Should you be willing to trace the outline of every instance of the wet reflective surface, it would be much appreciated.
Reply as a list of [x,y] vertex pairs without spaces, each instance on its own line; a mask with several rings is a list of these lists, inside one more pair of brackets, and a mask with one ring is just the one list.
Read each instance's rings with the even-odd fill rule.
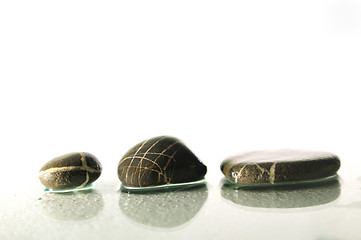
[[104,204],[102,195],[95,190],[91,189],[90,190],[62,193],[52,193],[48,192],[44,193],[41,199],[41,206],[44,214],[50,217],[60,220],[76,220],[74,221],[89,219],[97,216],[97,215],[103,208]]
[[336,200],[341,195],[341,186],[338,177],[325,181],[320,181],[313,183],[309,183],[289,185],[277,185],[261,187],[255,187],[239,188],[238,186],[225,181],[221,190],[222,197],[235,203],[244,206],[260,208],[302,208],[326,204]]
[[169,189],[131,193],[120,191],[120,184],[117,179],[97,182],[92,189],[76,192],[62,193],[44,192],[43,186],[30,184],[22,190],[8,189],[0,198],[0,240],[46,239],[146,239],[233,239],[235,235],[247,239],[357,239],[361,217],[361,176],[350,176],[341,172],[338,178],[312,184],[306,184],[268,188],[236,188],[226,183],[221,175],[217,178],[209,178],[205,184],[174,189]]
[[119,203],[119,207],[123,213],[132,220],[139,223],[151,226],[163,228],[172,228],[184,224],[189,221],[199,212],[206,200],[208,195],[208,190],[206,184],[180,189],[157,191],[141,193],[142,192],[134,193],[130,193],[120,192]]

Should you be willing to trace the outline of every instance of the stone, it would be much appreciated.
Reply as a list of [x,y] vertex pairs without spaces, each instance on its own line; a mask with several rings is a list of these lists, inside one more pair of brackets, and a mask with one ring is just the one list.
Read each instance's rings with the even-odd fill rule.
[[186,183],[202,180],[206,174],[207,168],[181,141],[176,138],[167,136],[160,136],[143,141],[131,148],[121,159],[118,165],[118,176],[123,185],[131,187],[142,187],[157,186],[169,184]]
[[270,151],[257,151],[245,153],[240,155],[228,158],[221,163],[221,170],[227,179],[235,183],[242,184],[260,184],[289,183],[303,181],[311,181],[326,178],[335,175],[340,167],[340,160],[336,155],[326,152],[319,152],[299,150],[285,149],[286,150]]
[[39,178],[41,182],[46,188],[54,190],[58,190],[80,188],[84,187],[92,183],[99,178],[102,170],[102,167],[98,159],[93,155],[89,153],[83,152],[78,152],[76,153],[72,153],[60,156],[46,163],[41,169],[39,174]]

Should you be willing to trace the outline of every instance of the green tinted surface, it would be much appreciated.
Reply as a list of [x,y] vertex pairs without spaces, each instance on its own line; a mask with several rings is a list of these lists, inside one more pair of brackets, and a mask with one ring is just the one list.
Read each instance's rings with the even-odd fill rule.
[[46,192],[61,193],[71,192],[82,191],[87,190],[92,188],[94,186],[91,184],[84,187],[80,187],[71,189],[62,189],[60,190],[48,189],[43,190]]

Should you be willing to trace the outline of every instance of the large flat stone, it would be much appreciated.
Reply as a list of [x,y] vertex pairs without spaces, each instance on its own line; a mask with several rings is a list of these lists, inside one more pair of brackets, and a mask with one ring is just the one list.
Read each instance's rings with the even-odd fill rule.
[[285,149],[287,150],[269,151],[257,151],[245,153],[240,155],[228,158],[221,163],[221,170],[228,180],[240,184],[248,184],[283,183],[303,181],[310,181],[329,177],[335,175],[340,167],[340,159],[334,154],[326,152],[320,152]]

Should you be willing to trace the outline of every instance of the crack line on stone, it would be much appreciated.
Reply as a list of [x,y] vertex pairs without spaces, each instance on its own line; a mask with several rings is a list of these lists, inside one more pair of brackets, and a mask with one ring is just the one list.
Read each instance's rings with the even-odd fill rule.
[[274,184],[275,176],[275,170],[276,162],[274,162],[270,169],[270,183]]
[[[81,154],[80,152],[82,165],[86,170],[88,167],[86,161],[86,159],[85,154],[81,152]],[[89,173],[90,172],[86,171],[86,177],[85,181],[78,187],[82,187],[86,186],[86,185],[89,181]]]

